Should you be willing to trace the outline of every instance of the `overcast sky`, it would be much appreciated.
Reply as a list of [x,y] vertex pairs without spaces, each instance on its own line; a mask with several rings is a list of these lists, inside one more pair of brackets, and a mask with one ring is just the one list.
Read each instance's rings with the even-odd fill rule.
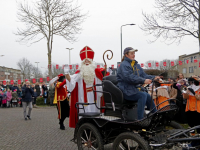
[[[81,4],[83,13],[88,12],[88,16],[86,20],[82,25],[83,30],[82,30],[81,34],[77,35],[78,41],[72,44],[60,37],[54,37],[52,57],[52,62],[61,65],[69,62],[69,52],[64,48],[75,48],[71,52],[71,63],[80,63],[79,51],[85,46],[91,47],[95,52],[94,62],[103,62],[102,55],[105,50],[109,49],[113,51],[114,55],[113,59],[107,62],[108,65],[114,64],[116,67],[116,62],[120,60],[121,56],[120,35],[120,29],[121,25],[132,23],[136,24],[136,26],[127,26],[123,27],[123,49],[126,47],[131,47],[136,48],[139,50],[136,54],[136,59],[139,63],[143,63],[148,60],[155,60],[159,61],[163,59],[176,59],[180,55],[198,52],[198,41],[192,37],[185,37],[179,46],[175,43],[170,45],[166,45],[161,38],[155,42],[150,44],[148,42],[152,37],[145,34],[139,27],[142,25],[143,21],[142,11],[147,12],[152,12],[156,10],[153,8],[154,0],[145,0],[141,1],[137,0],[79,0],[79,4]],[[0,66],[4,66],[8,67],[17,68],[16,62],[23,57],[25,57],[33,63],[36,62],[40,62],[39,65],[40,69],[44,71],[48,64],[46,41],[44,40],[30,46],[28,45],[23,45],[17,42],[18,37],[12,33],[17,32],[17,27],[21,27],[17,21],[16,13],[17,11],[17,2],[14,0],[0,0],[0,55],[5,55],[4,57],[0,57]]]

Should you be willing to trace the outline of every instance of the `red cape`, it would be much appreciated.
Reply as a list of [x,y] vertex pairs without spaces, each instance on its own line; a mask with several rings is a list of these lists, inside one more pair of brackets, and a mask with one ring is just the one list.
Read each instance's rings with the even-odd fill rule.
[[[74,89],[71,93],[71,99],[70,112],[69,123],[69,127],[74,128],[75,128],[78,121],[78,117],[77,108],[75,106],[76,102],[78,102],[78,83],[76,83],[76,85]],[[102,68],[96,68],[95,71],[96,77],[102,81],[103,77],[102,71],[106,70]],[[75,74],[79,73],[81,71],[77,70]],[[110,74],[108,73],[107,73],[106,76]]]

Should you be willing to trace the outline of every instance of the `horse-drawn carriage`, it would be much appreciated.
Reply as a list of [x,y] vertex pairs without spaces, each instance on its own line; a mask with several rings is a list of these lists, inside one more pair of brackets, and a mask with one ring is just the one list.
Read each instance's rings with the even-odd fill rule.
[[[74,137],[73,141],[78,144],[78,149],[80,150],[84,149],[103,150],[106,144],[112,143],[112,149],[115,150],[119,149],[126,150],[141,150],[172,148],[173,146],[188,149],[192,149],[187,146],[191,141],[195,141],[200,140],[199,135],[193,136],[190,135],[190,131],[200,128],[200,126],[195,127],[190,129],[184,129],[178,124],[172,121],[171,120],[178,110],[176,103],[171,103],[174,99],[167,100],[169,103],[163,107],[159,107],[160,104],[155,107],[160,108],[154,113],[151,111],[145,113],[145,117],[141,120],[137,120],[137,102],[131,102],[124,99],[121,91],[116,85],[117,83],[116,76],[107,76],[109,77],[104,77],[101,85],[93,85],[96,86],[102,86],[103,90],[102,92],[104,97],[105,106],[98,109],[103,109],[106,111],[103,113],[93,112],[89,112],[77,113],[79,119],[74,132]],[[80,108],[84,110],[85,105],[96,105],[96,103],[79,103],[79,102],[75,104],[78,112]],[[194,149],[199,149],[200,146],[191,148]],[[93,88],[93,93],[102,91],[95,91]]]

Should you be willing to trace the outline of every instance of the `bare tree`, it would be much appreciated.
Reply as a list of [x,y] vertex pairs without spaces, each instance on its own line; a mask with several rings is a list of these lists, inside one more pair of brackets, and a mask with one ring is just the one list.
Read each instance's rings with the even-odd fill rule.
[[[56,77],[57,75],[65,73],[64,72],[64,71],[62,67],[63,66],[59,66],[58,70],[57,68],[56,70],[56,65],[54,62],[52,66],[51,65],[52,73],[52,77]],[[48,71],[47,69],[44,74],[44,76],[49,76]]]
[[17,65],[21,71],[22,75],[23,75],[23,79],[30,79],[31,75],[31,70],[32,66],[31,62],[27,59],[25,58],[20,59],[17,63]]
[[180,43],[183,38],[183,37],[188,35],[198,39],[200,46],[200,36],[199,31],[200,25],[199,0],[155,0],[155,7],[158,11],[152,14],[143,13],[144,18],[144,22],[142,27],[141,28],[147,33],[152,35],[156,38],[150,42],[152,42],[156,40],[161,37],[162,38],[167,42],[176,42]]
[[43,75],[41,69],[38,68],[34,66],[32,66],[32,71],[31,69],[33,79],[34,78],[38,78],[36,79],[41,78],[43,77]]
[[[20,29],[18,28],[16,35],[20,36],[19,42],[27,42],[25,43],[32,41],[31,45],[33,43],[35,43],[40,41],[43,39],[45,39],[47,43],[48,59],[48,64],[51,64],[51,58],[53,42],[54,35],[56,35],[61,36],[67,40],[67,41],[72,42],[76,41],[76,34],[80,33],[81,28],[81,24],[84,20],[86,15],[80,13],[80,6],[71,2],[73,1],[69,0],[39,0],[30,5],[23,3],[19,3],[18,12],[18,17],[19,21],[25,24],[25,28],[24,29]],[[50,78],[52,78],[51,68],[48,70]]]

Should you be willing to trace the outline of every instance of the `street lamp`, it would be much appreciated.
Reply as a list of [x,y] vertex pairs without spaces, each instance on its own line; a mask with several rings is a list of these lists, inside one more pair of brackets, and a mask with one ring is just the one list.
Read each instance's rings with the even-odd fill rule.
[[70,50],[74,49],[72,48],[65,48],[69,50],[69,66],[71,63],[70,54]]
[[126,25],[122,25],[121,28],[121,60],[122,58],[122,28],[123,26],[132,25],[136,25],[134,24],[124,24]]
[[36,78],[38,83],[38,63],[40,62],[34,62],[37,63],[37,73]]

